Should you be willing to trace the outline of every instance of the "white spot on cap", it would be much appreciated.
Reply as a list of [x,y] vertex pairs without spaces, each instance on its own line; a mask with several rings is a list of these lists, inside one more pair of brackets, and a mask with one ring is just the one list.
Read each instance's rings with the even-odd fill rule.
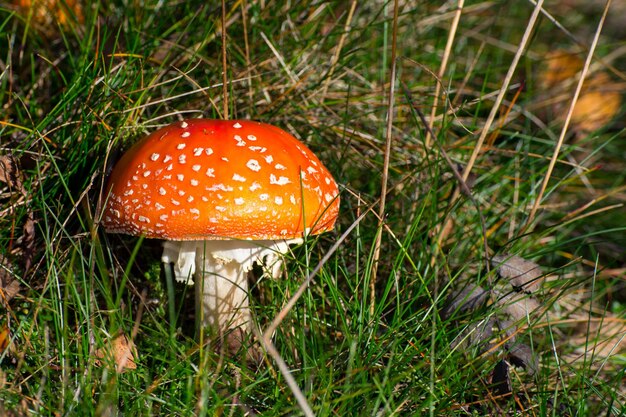
[[206,155],[208,156],[212,154],[213,154],[213,152],[212,148],[206,148],[205,151]]
[[296,200],[295,196],[292,193],[290,196],[290,202],[295,205],[297,201]]
[[234,138],[237,142],[237,146],[245,146],[246,143],[241,136],[238,135],[234,135]]
[[148,186],[145,182],[143,185],[142,183],[142,189],[144,189],[144,190],[148,188]]
[[179,181],[183,181],[184,179],[184,175],[182,174],[177,174],[177,178]]
[[311,174],[318,172],[314,167],[311,166],[307,168],[307,171]]
[[145,223],[150,223],[150,222],[149,218],[140,215],[139,217],[138,215],[138,221]]
[[264,153],[267,149],[265,147],[257,146],[249,146],[249,149],[255,152],[257,152]]
[[170,162],[168,161],[172,160],[172,157],[170,155],[166,155],[163,161],[165,163]]
[[143,174],[144,177],[148,177],[151,173],[151,172],[149,169],[147,172],[146,170]]
[[276,164],[275,167],[275,169],[280,170],[284,170],[287,168],[284,165],[280,164]]
[[265,201],[269,199],[269,195],[265,193],[264,194],[260,194],[259,197],[261,201]]
[[209,217],[209,222],[212,223],[218,223],[218,219],[214,217],[210,218]]
[[159,219],[163,221],[166,221],[167,220],[169,216],[167,214],[164,214],[160,215]]
[[186,144],[185,143],[181,143],[179,144],[178,144],[176,148],[179,150],[181,150],[185,148],[186,146]]
[[208,202],[209,200],[206,196],[202,196],[201,198],[204,202]]
[[238,122],[236,122],[233,126],[233,127],[238,129],[242,127],[242,125]]
[[165,188],[161,187],[159,189],[159,194],[161,195],[165,195],[166,193],[166,192]]
[[262,188],[260,184],[259,183],[255,181],[249,188],[250,191],[254,191],[258,189]]
[[215,177],[214,172],[216,170],[212,168],[208,168],[206,172],[206,175],[209,177]]
[[[215,184],[211,187],[206,187],[204,188],[208,191],[219,191],[217,190],[226,191],[233,191],[233,188],[229,186],[229,187],[224,186],[224,184]],[[221,196],[219,195],[217,196],[221,198]]]
[[122,217],[121,216],[121,214],[119,210],[113,209],[112,211],[114,215],[118,218]]
[[252,135],[247,135],[247,139],[251,141],[253,141],[257,140],[256,136]]
[[254,159],[250,159],[246,164],[247,167],[253,171],[258,172],[261,168],[261,167],[258,161]]
[[137,180],[140,178],[136,175],[133,175],[132,178],[132,180],[136,181]]
[[243,205],[244,203],[244,199],[242,198],[235,198],[234,202],[235,202],[236,205]]
[[188,127],[188,123],[184,121],[182,121],[180,126],[184,129]]
[[329,177],[325,177],[325,181],[327,185],[330,185],[331,181],[331,179]]
[[157,153],[153,153],[150,158],[153,161],[157,161],[159,159],[160,155]]
[[190,195],[187,199],[188,202],[190,202],[194,201],[194,197]]
[[197,186],[199,183],[200,182],[196,179],[191,179],[190,183],[191,183],[192,186]]
[[131,188],[130,190],[126,190],[123,195],[125,196],[129,196],[133,194],[134,192]]
[[182,164],[186,163],[186,156],[187,155],[183,154],[181,155],[180,155],[178,159],[180,161],[178,162]]
[[240,175],[235,173],[232,178],[234,181],[245,182],[246,180],[246,178]]
[[184,190],[178,190],[178,194],[181,196],[184,196],[186,194]]
[[226,211],[226,208],[222,206],[215,206],[215,209],[218,211],[222,212]]
[[155,206],[157,210],[161,210],[165,208],[164,206],[157,202],[156,204],[155,202]]
[[287,229],[282,229],[280,232],[281,235],[287,235],[288,231]]
[[274,200],[276,205],[281,205],[283,204],[283,200],[282,197],[278,196],[276,196]]
[[169,164],[166,169],[167,171],[171,171],[173,168],[173,164]]
[[200,156],[204,150],[204,148],[200,147],[196,148],[194,148],[194,156]]
[[329,202],[333,200],[333,196],[330,194],[326,193],[324,197],[327,202]]
[[201,169],[201,165],[197,164],[196,164],[192,166],[192,169],[197,172]]
[[223,157],[220,159],[226,162],[229,162],[229,159],[226,157]]
[[171,199],[171,203],[176,206],[179,206],[180,204],[180,202],[174,199]]
[[186,131],[182,133],[181,136],[181,137],[185,138],[190,136],[192,134],[188,131]]
[[189,212],[193,214],[199,215],[200,213],[200,211],[196,208],[193,208],[189,209]]
[[281,176],[277,178],[276,177],[274,174],[271,174],[270,177],[270,184],[281,185],[285,185],[290,183],[291,182],[288,177]]
[[272,155],[267,155],[265,158],[266,162],[269,164],[273,162],[273,158]]

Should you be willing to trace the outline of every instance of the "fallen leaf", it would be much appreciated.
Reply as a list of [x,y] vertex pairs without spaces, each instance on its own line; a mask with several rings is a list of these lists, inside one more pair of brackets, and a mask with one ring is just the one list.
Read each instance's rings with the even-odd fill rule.
[[496,324],[496,320],[492,318],[469,324],[451,343],[451,348],[456,349],[467,350],[476,348],[481,354],[488,350],[490,347],[490,343],[493,333],[493,329]]
[[533,298],[521,293],[513,293],[511,294],[506,294],[499,297],[496,303],[501,306],[506,313],[508,313],[515,322],[520,321],[526,321],[528,317],[533,318],[537,313],[541,311],[539,302]]
[[504,360],[500,360],[493,369],[492,373],[491,388],[492,392],[496,395],[506,395],[511,394],[512,390],[512,386],[509,373],[509,367],[508,363]]
[[622,103],[622,98],[620,92],[615,88],[616,84],[612,82],[608,74],[602,72],[592,75],[590,79],[586,80],[582,91],[573,110],[572,114],[571,123],[579,130],[583,132],[591,132],[600,129],[609,123],[618,113]]
[[8,327],[4,324],[0,326],[0,355],[2,355],[9,345],[10,341],[10,333]]
[[72,25],[77,23],[81,25],[84,21],[83,8],[80,2],[76,0],[13,0],[12,2],[18,9],[25,18],[31,19],[37,29],[47,36],[51,36],[57,31],[59,27],[67,29]]
[[17,161],[12,156],[8,155],[0,156],[0,182],[3,182],[7,184],[11,190],[17,190],[22,194],[26,194],[22,184],[21,176],[20,172],[18,168]]
[[537,292],[543,281],[542,272],[539,266],[535,263],[524,259],[516,255],[508,255],[494,255],[491,260],[493,267],[496,268],[498,273],[501,278],[509,280],[514,289],[519,290],[523,290],[528,293]]
[[[24,183],[23,176],[16,159],[10,155],[2,155],[0,158],[0,181],[7,184],[10,191],[21,196],[25,201],[29,197],[27,192],[24,187]],[[22,235],[18,238],[18,242],[22,249],[24,272],[29,270],[35,254],[35,225],[34,216],[32,211],[28,211],[24,224]],[[4,266],[4,260],[0,259],[0,263]]]
[[[572,112],[571,125],[578,132],[586,133],[597,130],[607,125],[619,112],[622,102],[622,88],[612,80],[608,73],[600,70],[587,75],[575,106]],[[577,55],[564,51],[557,51],[548,54],[543,68],[538,74],[538,85],[540,90],[547,93],[550,97],[563,96],[562,100],[556,101],[552,100],[550,105],[552,112],[560,121],[564,121],[570,105],[569,99],[573,96],[580,74],[584,66],[584,61]]]
[[509,347],[507,345],[508,356],[508,360],[514,365],[522,368],[527,371],[528,374],[532,376],[537,372],[539,367],[539,363],[537,357],[533,354],[532,350],[528,345],[524,344],[516,344]]
[[20,284],[18,280],[16,280],[12,272],[14,268],[6,259],[6,258],[0,255],[0,304],[6,309],[8,308],[8,304],[18,293],[20,289]]
[[104,360],[113,362],[117,373],[122,373],[128,370],[136,369],[137,366],[135,360],[137,356],[137,351],[133,342],[121,333],[110,341],[110,345],[106,345],[96,351],[95,355],[99,360],[95,361],[97,366],[102,366]]
[[486,302],[489,293],[481,287],[477,285],[468,282],[461,286],[461,289],[453,293],[446,302],[446,305],[442,313],[444,317],[450,317],[454,312],[462,313],[475,310]]

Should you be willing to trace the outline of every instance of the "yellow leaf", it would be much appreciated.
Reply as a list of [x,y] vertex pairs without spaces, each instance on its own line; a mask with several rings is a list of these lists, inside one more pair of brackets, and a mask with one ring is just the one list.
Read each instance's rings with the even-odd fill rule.
[[137,351],[133,342],[124,335],[120,334],[111,340],[109,345],[106,345],[96,351],[95,355],[99,360],[95,361],[97,366],[102,366],[102,360],[113,361],[117,373],[122,373],[129,369],[136,369],[137,366],[135,360],[137,357]]

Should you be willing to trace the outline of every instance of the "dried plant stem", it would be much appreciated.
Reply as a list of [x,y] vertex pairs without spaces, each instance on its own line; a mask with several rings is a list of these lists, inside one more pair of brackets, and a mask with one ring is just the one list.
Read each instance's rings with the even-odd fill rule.
[[315,415],[305,396],[292,375],[288,366],[279,353],[270,339],[260,334],[259,330],[254,326],[252,326],[254,334],[260,341],[266,351],[275,361],[282,375],[295,398],[303,414],[308,417],[314,417]]
[[268,354],[276,363],[287,384],[291,390],[303,413],[308,416],[315,416],[304,395],[298,386],[287,365],[278,352],[272,341],[272,336],[289,312],[292,310],[296,303],[310,285],[321,269],[329,260],[355,228],[372,209],[375,205],[372,205],[359,216],[328,251],[315,268],[307,277],[287,303],[270,324],[262,335],[253,324],[252,329],[261,344]]
[[441,91],[442,80],[445,73],[453,44],[464,5],[464,0],[459,0],[456,12],[453,19],[450,30],[441,64],[437,76],[437,80],[435,88],[434,98],[428,126],[429,128],[426,133],[424,141],[424,145],[427,149],[430,145],[430,131],[432,131],[437,110],[439,98]]
[[252,85],[252,66],[250,58],[250,51],[248,35],[247,20],[247,4],[246,0],[242,0],[241,9],[243,32],[244,38],[245,54],[245,58],[247,70],[246,72],[247,74],[248,92],[249,98],[252,102],[254,95]]
[[545,193],[549,181],[557,160],[562,145],[568,130],[572,115],[583,85],[586,76],[589,70],[595,49],[597,45],[601,31],[612,0],[607,0],[602,16],[598,25],[582,71],[573,97],[556,145],[545,176],[544,177],[540,190],[535,200],[523,230],[524,231],[530,227]]
[[221,17],[221,23],[222,29],[221,33],[222,43],[221,47],[222,51],[223,80],[223,119],[227,121],[229,117],[228,94],[228,80],[227,67],[226,44],[226,40],[227,36],[226,31],[226,7],[225,0],[222,0],[221,7],[222,14]]
[[[462,179],[466,181],[475,163],[479,153],[494,121],[510,84],[520,59],[532,34],[543,4],[544,0],[539,0],[536,4],[528,23],[515,55],[512,61],[496,99],[475,146],[468,162],[462,174]],[[437,246],[440,247],[450,231],[450,225],[451,219],[448,217],[440,231],[437,238]],[[457,187],[453,193],[450,202],[451,206],[455,204],[460,194],[460,188]],[[431,259],[431,266],[435,260],[435,254]]]
[[351,28],[351,25],[355,10],[356,9],[357,1],[353,0],[350,7],[344,26],[343,32],[335,48],[333,56],[331,61],[331,65],[325,82],[322,94],[322,98],[326,96],[330,83],[338,61],[340,53]]
[[379,223],[374,245],[372,260],[370,279],[370,306],[369,310],[371,317],[374,314],[376,294],[375,290],[376,286],[377,267],[380,255],[383,228],[387,189],[388,176],[392,137],[393,119],[395,92],[395,84],[397,60],[396,59],[397,33],[398,27],[398,0],[394,0],[394,11],[392,35],[391,68],[387,115],[386,138],[380,199],[379,208]]

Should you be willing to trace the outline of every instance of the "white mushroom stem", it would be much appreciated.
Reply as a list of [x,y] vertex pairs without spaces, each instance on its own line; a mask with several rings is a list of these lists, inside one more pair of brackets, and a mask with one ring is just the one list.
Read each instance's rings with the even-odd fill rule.
[[259,241],[237,240],[175,241],[165,241],[162,259],[164,263],[174,263],[174,270],[177,281],[193,284],[192,276],[196,278],[196,290],[198,325],[222,336],[232,330],[239,328],[243,334],[250,334],[251,318],[248,301],[248,293],[247,272],[251,270],[254,263],[265,264],[275,278],[279,275],[282,255],[288,251],[289,245],[302,243],[302,239],[276,241],[272,240]]

